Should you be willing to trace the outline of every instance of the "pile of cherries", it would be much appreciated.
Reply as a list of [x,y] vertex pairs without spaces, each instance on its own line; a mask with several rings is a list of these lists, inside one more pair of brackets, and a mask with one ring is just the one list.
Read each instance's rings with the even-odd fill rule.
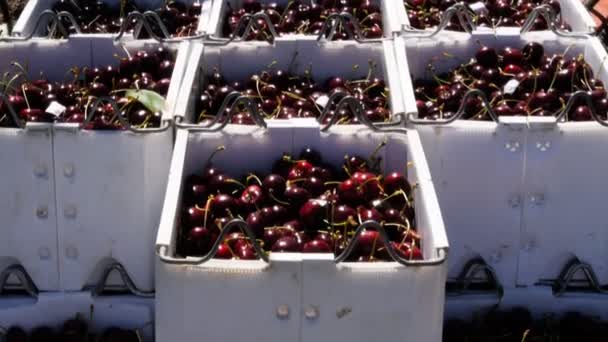
[[[431,79],[415,79],[414,84],[417,110],[420,118],[435,119],[448,119],[458,112],[466,93],[472,89],[478,89],[484,93],[496,115],[501,116],[553,116],[563,111],[573,93],[577,91],[586,91],[591,96],[594,109],[600,117],[605,117],[608,110],[607,92],[602,81],[595,78],[590,65],[586,63],[582,55],[568,57],[563,54],[546,55],[542,45],[533,41],[520,49],[505,46],[501,51],[483,45],[476,53],[475,58],[446,73],[435,74],[433,66],[429,64],[429,73],[433,75]],[[490,120],[491,118],[479,97],[468,97],[464,106],[464,115],[460,118],[478,120]],[[573,121],[586,121],[592,119],[592,109],[583,98],[578,98],[568,113],[567,119]]]
[[[296,159],[286,153],[272,165],[272,173],[265,175],[251,173],[239,179],[232,178],[209,162],[201,173],[190,175],[186,180],[184,189],[181,228],[179,232],[178,254],[185,256],[202,256],[208,254],[223,228],[233,219],[243,218],[265,252],[342,253],[353,239],[354,233],[361,223],[372,220],[382,224],[396,253],[406,259],[421,259],[420,238],[415,229],[412,186],[400,172],[391,172],[381,177],[379,170],[380,159],[373,156],[368,160],[358,156],[345,156],[344,163],[339,171],[324,163],[319,153],[311,148],[304,148]],[[392,260],[378,232],[370,229],[361,232],[348,261],[363,261],[367,262]],[[251,241],[241,232],[232,232],[222,241],[214,257],[221,259],[258,259]]]
[[49,342],[54,341],[77,342],[87,342],[91,341],[102,342],[141,342],[140,338],[135,330],[129,330],[116,327],[111,327],[107,329],[98,336],[90,334],[88,323],[79,318],[66,320],[62,327],[57,329],[47,326],[38,327],[29,332],[18,326],[13,326],[8,329],[4,337],[5,342]]
[[[224,19],[223,32],[224,36],[230,36],[234,34],[242,17],[247,14],[255,14],[261,12],[267,15],[278,34],[297,34],[318,35],[322,32],[326,20],[332,14],[345,12],[351,14],[358,22],[363,38],[370,39],[383,37],[382,18],[379,7],[373,0],[323,0],[319,2],[300,0],[289,1],[285,7],[273,2],[263,4],[258,0],[244,0],[241,8],[232,8],[228,1],[228,9]],[[267,28],[267,23],[260,18],[257,22],[261,29],[252,31],[245,39],[267,39],[269,32]],[[333,39],[339,40],[350,39],[344,27],[339,27]],[[352,22],[347,22],[353,34],[356,33]],[[240,37],[245,31],[236,32]]]
[[[339,115],[339,123],[358,123],[358,119],[349,109],[341,109],[337,114],[335,110],[341,94],[332,103],[327,103],[328,99],[336,93],[352,96],[359,100],[365,110],[366,117],[373,122],[382,122],[389,121],[391,116],[388,99],[389,91],[383,79],[372,77],[372,66],[366,79],[348,80],[341,77],[331,77],[323,82],[316,82],[307,72],[303,75],[295,75],[280,69],[267,70],[251,76],[243,81],[227,82],[217,70],[206,77],[208,85],[197,99],[196,111],[199,115],[196,121],[202,123],[210,121],[219,111],[228,94],[235,91],[254,100],[261,115],[266,119],[315,118],[320,116],[325,106],[329,106],[326,122],[330,121],[333,116]],[[241,106],[236,114],[232,116],[231,123],[244,124],[254,124],[253,116]],[[231,108],[226,107],[226,115]]]
[[[119,32],[129,13],[136,11],[144,13],[147,9],[139,8],[133,0],[120,1],[119,5],[113,6],[99,0],[60,0],[53,5],[52,9],[56,12],[66,11],[72,13],[83,33],[115,33]],[[197,29],[202,7],[201,2],[196,1],[189,5],[176,1],[168,1],[160,8],[154,10],[158,15],[172,37],[182,37],[194,35]],[[147,20],[156,34],[162,37],[162,33],[154,20]],[[75,29],[67,19],[62,18],[62,22],[66,28],[69,28],[70,33],[76,33]],[[139,38],[148,38],[147,33],[143,29]],[[135,21],[128,26],[131,33],[135,25]]]
[[488,341],[513,342],[529,341],[540,342],[551,342],[555,341],[566,342],[588,341],[593,342],[604,341],[608,333],[608,322],[601,321],[591,316],[576,312],[568,312],[560,317],[556,315],[546,315],[541,319],[534,319],[527,308],[518,307],[505,311],[493,310],[478,317],[472,322],[468,322],[458,319],[447,320],[444,326],[443,342],[484,342]]
[[[523,25],[527,18],[534,9],[541,5],[549,5],[557,15],[555,24],[560,30],[570,31],[571,27],[563,21],[560,15],[561,11],[559,0],[518,0],[514,1],[500,0],[465,0],[465,2],[470,8],[474,24],[479,27],[490,27],[490,28],[515,26],[519,27]],[[458,2],[457,0],[405,0],[404,2],[410,24],[413,28],[424,29],[438,26],[442,19],[444,11]],[[536,18],[532,27],[533,30],[543,30],[548,29],[548,22],[541,16]],[[446,29],[456,31],[462,31],[464,30],[456,16],[453,16]]]
[[[160,127],[162,113],[149,111],[144,105],[133,98],[124,96],[126,89],[144,89],[153,91],[163,96],[167,94],[174,65],[174,54],[163,48],[151,51],[139,51],[130,56],[121,58],[118,65],[109,65],[92,68],[72,68],[74,79],[70,82],[52,82],[44,78],[32,80],[27,78],[27,73],[22,67],[17,75],[9,75],[13,81],[6,81],[8,101],[22,122],[56,122],[81,123],[85,121],[85,115],[95,115],[86,128],[111,130],[124,128],[110,103],[106,103],[93,109],[94,101],[100,97],[111,97],[118,105],[122,115],[131,125],[140,128]],[[17,127],[9,112],[6,103],[2,102],[0,106],[0,127]],[[53,112],[48,109],[58,104],[65,108],[62,112]],[[26,80],[17,86],[18,80],[22,78]]]

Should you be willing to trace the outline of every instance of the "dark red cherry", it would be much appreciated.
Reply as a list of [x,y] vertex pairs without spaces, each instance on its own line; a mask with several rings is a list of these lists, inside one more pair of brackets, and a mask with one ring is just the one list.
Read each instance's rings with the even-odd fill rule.
[[306,231],[315,231],[323,229],[325,226],[324,220],[326,219],[327,212],[327,208],[324,201],[318,200],[308,200],[300,209],[299,212],[299,216],[303,224]]
[[487,46],[483,46],[475,53],[475,58],[480,65],[486,68],[496,67],[498,64],[498,55],[496,52],[496,50]]
[[314,240],[307,242],[303,245],[302,252],[307,253],[330,253],[331,249],[327,242],[321,239],[314,239]]
[[285,236],[278,239],[272,246],[271,251],[274,252],[299,252],[301,248],[297,238],[294,236]]

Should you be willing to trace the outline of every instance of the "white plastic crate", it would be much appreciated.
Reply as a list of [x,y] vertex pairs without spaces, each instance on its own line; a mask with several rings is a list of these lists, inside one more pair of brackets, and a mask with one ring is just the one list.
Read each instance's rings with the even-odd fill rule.
[[[0,187],[5,195],[0,206],[1,235],[0,246],[0,269],[4,264],[20,263],[25,267],[41,290],[57,290],[59,286],[57,239],[53,153],[52,124],[28,123],[25,128],[0,128]],[[17,70],[9,66],[12,61],[26,61],[30,71],[37,70],[45,70],[45,76],[54,79],[63,79],[65,71],[75,64],[86,65],[90,64],[90,44],[82,41],[48,41],[44,42],[0,44],[0,54],[3,62],[0,66],[1,73]],[[82,54],[71,54],[69,59],[65,59],[66,51],[87,51]],[[49,68],[49,61],[53,61],[53,68]]]
[[[13,36],[27,36],[36,30],[36,23],[40,15],[46,10],[51,10],[53,6],[59,0],[33,0],[28,1],[21,14],[14,25],[13,32]],[[197,34],[203,33],[209,18],[212,2],[211,0],[179,0],[188,5],[198,1],[203,4],[197,30]],[[159,0],[136,0],[134,1],[142,11],[153,10],[159,8],[166,3]],[[85,34],[72,34],[77,37],[81,36],[90,38],[107,39],[116,37],[117,33],[89,33]],[[111,6],[119,6],[120,1],[116,0],[108,0],[103,2]],[[48,21],[48,16],[46,21],[43,21],[35,34],[40,34],[42,29]],[[124,33],[124,38],[133,38],[131,34]]]
[[[575,255],[592,264],[602,281],[608,280],[608,269],[603,264],[606,254],[600,242],[604,240],[599,204],[603,192],[600,178],[604,171],[601,153],[580,153],[582,147],[600,146],[601,127],[597,122],[565,123],[555,124],[556,119],[511,117],[499,117],[499,123],[457,120],[447,125],[416,126],[420,134],[439,196],[452,245],[449,274],[452,278],[467,260],[479,254],[495,268],[499,279],[505,286],[530,285],[540,278],[557,273],[561,264]],[[531,41],[541,42],[548,53],[562,52],[569,46],[568,56],[582,54],[595,72],[601,71],[600,79],[606,81],[606,69],[599,66],[606,60],[606,53],[597,39],[577,40],[555,37],[552,33],[536,32],[523,36],[506,34],[488,35],[475,35],[461,39],[438,38],[425,40],[413,40],[395,39],[396,57],[400,71],[406,113],[417,113],[411,78],[422,77],[430,59],[439,73],[468,60],[479,47],[477,42],[494,47],[509,46],[520,47]],[[583,176],[584,181],[564,183],[564,179],[575,175]],[[454,57],[445,57],[441,54],[447,51]],[[563,148],[559,150],[555,148],[558,141]]]
[[403,113],[403,104],[393,51],[392,42],[386,40],[380,44],[360,44],[349,42],[336,42],[332,44],[319,44],[315,41],[277,40],[273,46],[263,42],[247,42],[222,46],[217,46],[193,43],[187,69],[184,76],[178,102],[175,109],[175,115],[183,118],[185,123],[194,123],[198,115],[195,111],[196,100],[207,84],[206,77],[217,68],[227,81],[244,81],[252,75],[268,69],[269,64],[274,63],[273,67],[287,70],[302,76],[306,70],[312,66],[311,75],[319,83],[333,76],[338,76],[348,79],[365,78],[368,72],[370,60],[375,64],[375,75],[384,79],[390,93],[388,101],[392,113]]
[[[525,188],[527,192],[527,204],[524,208],[525,223],[522,227],[522,242],[526,248],[520,253],[518,283],[524,285],[531,285],[540,278],[554,278],[564,263],[574,256],[591,265],[596,273],[601,284],[608,284],[608,250],[604,242],[608,240],[608,232],[604,223],[603,206],[604,195],[608,192],[605,176],[608,171],[608,160],[601,146],[607,142],[608,128],[595,121],[583,122],[558,122],[553,118],[530,118],[525,148],[526,162]],[[604,83],[608,82],[608,56],[600,41],[596,38],[578,43],[575,51],[583,53],[587,62],[591,64],[597,78],[601,79]],[[561,46],[569,45],[570,41],[564,41]]]
[[[234,9],[242,8],[243,0],[228,0],[224,1],[214,1],[210,12],[208,25],[203,30],[215,37],[222,37],[226,38],[223,33],[223,25],[227,11],[230,5]],[[382,22],[383,36],[387,38],[391,38],[394,32],[398,32],[401,27],[401,19],[397,10],[395,0],[372,0],[372,3],[377,4],[380,8],[380,12],[382,15]],[[316,35],[294,34],[284,34],[274,38],[278,41],[285,40],[289,41],[300,40],[316,41],[318,37]],[[274,1],[281,6],[286,6],[289,1],[287,0]],[[270,0],[261,0],[263,4],[271,2]],[[350,40],[350,43],[357,44],[356,42]]]
[[[593,18],[580,0],[559,0],[561,11],[561,16],[563,20],[570,25],[573,33],[590,33],[595,32],[596,25]],[[400,36],[415,38],[413,37],[427,36],[437,30],[437,26],[423,30],[416,30],[410,26],[410,22],[407,14],[407,10],[403,3],[403,0],[396,0],[395,13],[400,28],[409,28],[409,30],[400,30]],[[518,27],[504,27],[502,26],[494,29],[487,27],[476,27],[475,31],[477,34],[486,33],[512,34],[517,36],[522,28]],[[443,30],[440,34],[446,37],[457,37],[468,36],[469,34],[465,32]],[[540,32],[550,32],[548,29]]]
[[[455,277],[470,259],[480,256],[495,269],[500,282],[507,286],[514,286],[516,282],[521,220],[520,195],[523,191],[522,181],[524,162],[523,152],[525,119],[517,118],[508,118],[501,123],[458,120],[447,126],[416,126],[421,138],[438,194],[452,247],[450,257],[449,277]],[[497,39],[492,35],[475,35],[467,39],[449,39],[405,40],[399,37],[395,41],[395,53],[398,64],[406,113],[417,113],[411,77],[423,77],[430,59],[440,57],[446,50],[456,58],[445,57],[434,63],[435,68],[441,72],[468,60],[479,46],[476,41],[493,46]]]
[[[364,128],[353,126],[332,127],[327,133],[322,133],[314,120],[291,120],[282,122],[271,122],[266,130],[257,127],[229,125],[219,132],[207,133],[178,130],[156,249],[160,256],[157,261],[157,301],[156,332],[159,341],[181,340],[189,341],[229,339],[244,340],[255,330],[256,339],[268,341],[314,341],[318,340],[365,341],[380,334],[388,334],[397,338],[411,337],[422,341],[440,341],[442,324],[447,244],[442,219],[417,133],[413,131],[392,134],[374,133]],[[188,265],[167,263],[162,260],[175,255],[177,226],[184,177],[198,170],[217,146],[223,145],[227,148],[214,159],[214,164],[232,174],[237,175],[252,169],[269,168],[273,161],[284,152],[296,152],[306,145],[320,150],[325,160],[333,164],[340,163],[345,153],[367,154],[372,151],[385,136],[389,138],[387,147],[381,151],[386,170],[403,167],[408,161],[414,162],[407,175],[410,181],[418,184],[415,191],[417,224],[422,235],[424,260],[438,264],[418,267],[404,266],[396,262],[376,263],[335,263],[332,254],[271,253],[268,264],[261,260],[252,261],[212,260],[198,265]],[[235,320],[239,325],[228,326]],[[374,324],[361,325],[363,321]],[[372,296],[360,296],[370,292]]]
[[[124,265],[139,290],[148,291],[154,289],[154,253],[152,247],[162,208],[162,200],[165,190],[173,142],[173,131],[171,127],[172,112],[189,50],[189,43],[182,43],[178,52],[164,111],[160,130],[147,132],[82,130],[75,124],[55,124],[54,129],[54,154],[56,183],[59,265],[61,290],[81,290],[88,280],[95,276],[108,260],[115,260]],[[114,60],[113,53],[120,53],[120,48],[108,40],[96,40],[92,42],[93,59],[91,65],[107,64]],[[158,47],[156,43],[133,42],[126,46],[129,51]]]
[[[77,317],[87,324],[89,334],[100,334],[109,328],[136,330],[143,341],[154,341],[154,299],[122,294],[117,295],[109,294],[111,287],[107,286],[108,274],[125,271],[118,265],[107,268],[105,274],[94,280],[90,291],[70,292],[41,292],[29,275],[21,266],[13,264],[4,266],[0,270],[0,340],[3,340],[3,332],[12,327],[20,327],[30,334],[35,328],[48,327],[58,333],[66,321]],[[127,275],[122,275],[126,283],[131,282]]]

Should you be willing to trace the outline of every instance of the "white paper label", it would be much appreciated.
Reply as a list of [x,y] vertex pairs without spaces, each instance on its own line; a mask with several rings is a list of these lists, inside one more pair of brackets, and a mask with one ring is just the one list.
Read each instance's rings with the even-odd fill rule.
[[488,10],[483,2],[474,2],[476,3],[469,4],[470,9],[477,14],[484,13],[488,13]]
[[57,117],[64,113],[66,109],[66,107],[55,101],[54,101],[49,104],[50,105],[46,108],[45,112],[53,115]]
[[323,108],[326,106],[329,100],[329,97],[325,95],[322,95],[318,97],[315,102],[316,104]]
[[513,94],[516,90],[518,86],[520,83],[519,81],[515,79],[511,79],[504,85],[503,89],[503,93],[506,94]]

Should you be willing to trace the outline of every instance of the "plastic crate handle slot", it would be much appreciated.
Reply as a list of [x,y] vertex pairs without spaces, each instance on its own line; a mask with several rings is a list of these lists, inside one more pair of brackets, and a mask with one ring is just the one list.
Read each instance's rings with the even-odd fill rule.
[[334,259],[335,263],[340,263],[346,260],[354,250],[358,243],[358,237],[364,230],[369,229],[375,230],[379,233],[381,241],[392,259],[405,266],[412,266],[416,267],[427,266],[433,266],[443,264],[447,258],[447,251],[442,248],[437,251],[439,256],[436,258],[418,261],[414,260],[410,260],[402,257],[395,251],[387,234],[383,227],[377,221],[369,220],[362,223],[357,229],[344,251]]
[[[149,298],[154,297],[154,291],[150,291],[150,292],[139,290],[134,283],[123,265],[117,262],[112,262],[105,267],[98,281],[93,286],[85,286],[85,290],[91,289],[90,290],[93,297],[101,296],[108,291],[122,291],[127,290],[132,294],[139,297]],[[114,286],[108,285],[108,281],[110,274],[115,271],[118,272],[122,281],[125,286]]]
[[416,29],[406,25],[403,25],[402,30],[403,33],[407,34],[407,38],[431,38],[438,34],[447,27],[454,15],[456,15],[460,24],[467,33],[471,33],[477,29],[472,19],[471,13],[466,5],[462,3],[457,3],[445,10],[440,22],[434,31],[428,32],[430,31]]
[[5,268],[0,274],[0,295],[10,287],[13,291],[16,286],[8,284],[8,280],[11,276],[15,276],[19,280],[20,284],[17,289],[26,292],[30,297],[37,298],[39,292],[32,279],[27,272],[23,266],[19,264],[14,264]]
[[552,7],[546,4],[538,6],[532,10],[526,19],[520,30],[520,35],[529,32],[532,28],[536,19],[540,16],[544,18],[548,25],[551,31],[555,34],[559,36],[573,38],[590,38],[591,32],[572,32],[564,31],[558,28],[555,24],[557,18],[557,14]]
[[[383,123],[374,123],[366,116],[362,102],[354,97],[343,92],[337,92],[332,94],[328,100],[327,104],[317,120],[321,125],[329,115],[331,104],[334,104],[339,98],[339,100],[334,113],[338,113],[343,109],[348,109],[352,112],[359,122],[372,130],[376,132],[392,132],[385,127],[394,127],[401,126],[404,122],[404,120],[401,113],[392,114],[394,117],[398,117],[399,119],[393,122]],[[330,120],[326,125],[321,127],[321,132],[326,132],[337,123],[339,115],[333,115]],[[402,133],[406,133],[406,130],[398,130]]]
[[[587,292],[591,292],[604,295],[608,295],[608,285],[604,286],[600,285],[598,278],[591,265],[581,261],[576,257],[574,257],[568,261],[556,279],[541,279],[534,285],[539,286],[551,286],[555,297],[559,297],[569,292],[573,292],[573,288]],[[584,279],[575,279],[575,275],[579,272],[583,272]]]
[[481,90],[477,89],[472,89],[466,93],[462,100],[459,108],[457,112],[451,117],[447,119],[433,120],[419,119],[415,113],[409,113],[407,116],[407,121],[417,125],[446,125],[451,123],[461,118],[465,113],[465,109],[467,100],[472,97],[479,97],[481,100],[484,107],[494,122],[500,123],[498,117],[492,108],[490,103],[485,95]]
[[[381,38],[377,39],[365,39],[360,28],[358,20],[353,17],[349,12],[342,12],[340,13],[333,13],[328,16],[323,25],[317,38],[318,42],[326,40],[332,40],[340,23],[343,26],[349,39],[353,39],[358,43],[375,43],[385,40]],[[348,22],[352,23],[354,30],[348,25],[347,24]]]
[[575,105],[578,99],[583,99],[586,103],[590,110],[592,117],[601,125],[608,128],[608,121],[603,120],[597,113],[597,111],[593,103],[591,96],[587,91],[579,90],[572,94],[565,107],[562,111],[555,115],[557,122],[563,121],[569,112]]
[[47,39],[51,39],[58,28],[63,38],[69,38],[69,34],[65,27],[62,23],[60,19],[64,17],[71,21],[73,25],[75,23],[75,19],[70,13],[66,12],[61,12],[57,14],[51,10],[44,10],[38,17],[35,24],[33,29],[30,33],[25,36],[19,37],[15,37],[9,36],[0,38],[0,41],[26,41],[31,39],[35,34],[38,30],[41,25],[45,24],[50,21],[51,27],[48,32]]
[[[253,100],[237,91],[234,91],[227,95],[219,109],[218,112],[210,123],[204,125],[183,123],[183,116],[176,116],[176,127],[191,131],[206,132],[216,132],[222,130],[231,120],[239,104],[244,104],[257,125],[265,129],[267,128],[267,124],[258,110],[256,105]],[[226,112],[226,108],[230,108],[227,114]]]
[[[500,282],[494,269],[486,263],[482,257],[478,256],[468,261],[463,268],[457,277],[453,279],[449,279],[447,285],[447,292],[452,296],[457,296],[474,293],[480,292],[471,288],[473,284],[480,284],[492,289],[488,292],[495,292],[501,300],[504,295],[504,289]],[[480,283],[478,275],[481,273],[485,276],[485,283]]]
[[158,246],[158,255],[161,261],[168,264],[189,265],[200,265],[208,261],[214,257],[219,247],[223,242],[224,238],[234,230],[239,229],[247,235],[257,255],[264,261],[269,264],[270,262],[269,258],[265,251],[261,247],[257,241],[255,235],[244,220],[238,219],[233,219],[223,228],[211,249],[205,256],[196,258],[174,258],[169,256],[169,250],[168,246]]
[[[166,120],[162,122],[160,127],[154,128],[138,128],[134,127],[125,119],[120,110],[118,105],[115,100],[109,97],[99,97],[93,104],[92,108],[98,108],[101,104],[105,103],[109,103],[111,105],[115,115],[123,127],[125,127],[130,131],[136,133],[154,133],[166,131],[170,126],[170,122]],[[96,112],[95,110],[91,110],[87,115],[87,116],[82,124],[78,126],[81,129],[87,126],[95,116]]]

